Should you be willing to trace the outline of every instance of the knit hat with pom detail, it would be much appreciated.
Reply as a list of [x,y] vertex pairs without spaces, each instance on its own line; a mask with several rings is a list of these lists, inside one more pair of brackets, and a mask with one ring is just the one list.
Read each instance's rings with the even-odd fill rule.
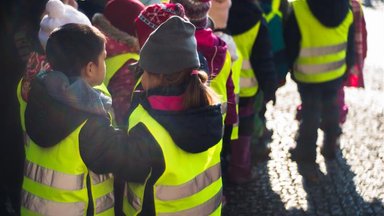
[[136,29],[137,35],[139,42],[140,47],[142,47],[149,36],[156,28],[167,20],[172,16],[176,16],[185,17],[185,12],[183,6],[179,4],[165,3],[159,3],[161,4],[156,4],[148,6],[141,12],[135,20]]
[[211,0],[170,0],[170,2],[175,3],[180,3],[184,7],[186,15],[189,19],[196,27],[198,29],[203,29],[207,27],[208,19],[208,12],[211,6]]
[[135,31],[134,22],[135,19],[145,7],[139,0],[109,0],[104,9],[103,14],[112,25],[120,30],[125,32],[133,36],[135,35]]
[[69,5],[64,4],[59,0],[49,0],[46,5],[46,10],[47,14],[43,17],[40,23],[40,29],[38,35],[40,42],[44,49],[45,49],[48,38],[51,32],[56,28],[68,23],[72,23],[83,24],[91,26],[91,23],[87,16]]
[[199,57],[197,51],[197,43],[195,37],[195,29],[194,25],[178,16],[172,16],[162,24],[153,32],[149,36],[142,48],[140,54],[140,58],[138,62],[139,66],[148,72],[159,74],[172,74],[187,69],[196,69],[200,67]]

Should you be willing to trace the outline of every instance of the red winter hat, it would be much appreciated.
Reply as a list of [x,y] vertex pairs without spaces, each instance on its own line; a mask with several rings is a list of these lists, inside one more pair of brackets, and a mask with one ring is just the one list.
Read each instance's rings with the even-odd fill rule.
[[186,15],[191,22],[195,25],[197,29],[203,29],[207,27],[208,19],[208,12],[211,6],[211,0],[170,0],[170,2],[175,3],[180,3],[184,7]]
[[165,3],[161,3],[159,4],[155,4],[148,6],[139,14],[135,20],[137,35],[139,42],[140,47],[143,47],[143,45],[149,36],[159,25],[163,23],[167,20],[172,16],[179,16],[185,19],[185,12],[183,6],[179,4]]
[[103,15],[105,16],[112,25],[120,30],[125,32],[133,36],[135,35],[134,20],[145,7],[139,0],[111,0],[107,2],[107,3],[104,9]]

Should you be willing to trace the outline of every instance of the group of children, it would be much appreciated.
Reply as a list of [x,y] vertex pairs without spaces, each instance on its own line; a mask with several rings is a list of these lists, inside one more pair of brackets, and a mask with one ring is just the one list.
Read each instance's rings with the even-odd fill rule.
[[[94,14],[92,20],[76,9],[77,4],[66,4],[59,0],[48,0],[40,26],[39,37],[42,49],[29,55],[27,69],[18,86],[21,124],[25,137],[25,151],[26,157],[21,199],[21,215],[151,215],[166,214],[189,215],[220,215],[223,202],[223,187],[228,182],[243,184],[254,180],[255,175],[252,171],[253,160],[266,160],[270,151],[268,144],[274,132],[266,127],[265,111],[267,102],[276,102],[275,91],[284,84],[289,69],[296,70],[293,66],[296,60],[287,58],[283,27],[289,12],[288,1],[214,0],[172,0],[168,3],[145,5],[137,0],[108,0],[103,12]],[[303,101],[304,115],[310,114]],[[291,45],[288,51],[298,48]],[[295,157],[300,159],[296,148]]]

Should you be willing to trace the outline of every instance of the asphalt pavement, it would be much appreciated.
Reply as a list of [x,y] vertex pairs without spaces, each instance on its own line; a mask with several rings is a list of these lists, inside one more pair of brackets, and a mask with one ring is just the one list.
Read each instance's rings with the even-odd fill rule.
[[[271,143],[272,151],[270,160],[254,166],[254,170],[258,175],[256,180],[246,185],[230,185],[225,191],[228,202],[223,209],[223,216],[256,215],[271,215],[276,216],[295,215],[312,216],[360,216],[371,215],[384,216],[384,9],[383,4],[376,3],[375,8],[364,8],[368,32],[368,53],[364,72],[366,85],[364,89],[360,88],[345,88],[345,99],[349,109],[347,120],[343,126],[343,133],[340,139],[340,149],[334,161],[325,161],[318,149],[317,162],[322,173],[320,181],[316,184],[306,182],[298,172],[296,163],[290,160],[288,150],[291,146],[295,145],[294,137],[298,128],[298,123],[295,119],[295,108],[300,102],[296,84],[288,78],[287,84],[277,91],[277,102],[275,106],[268,104],[267,117],[267,126],[274,130],[273,139]],[[323,131],[319,130],[318,148],[322,143]]]

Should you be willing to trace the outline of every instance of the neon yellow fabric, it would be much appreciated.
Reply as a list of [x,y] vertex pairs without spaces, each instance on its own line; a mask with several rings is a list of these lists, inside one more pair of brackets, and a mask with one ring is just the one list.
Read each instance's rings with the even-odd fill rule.
[[111,95],[106,86],[104,83],[101,84],[97,86],[94,86],[93,88],[98,90],[102,92],[104,94],[110,97],[111,97]]
[[252,49],[254,43],[257,37],[259,31],[260,25],[260,20],[257,24],[243,34],[233,36],[234,42],[235,40],[236,45],[240,52],[243,57],[243,64],[240,76],[240,97],[252,97],[257,93],[258,89],[258,83],[253,70],[252,69],[249,62]]
[[[240,49],[236,49],[236,54],[238,57],[239,58],[235,60],[237,61],[232,62],[232,78],[234,85],[234,92],[236,96],[236,113],[238,114],[239,108],[239,104],[240,84],[240,76],[243,58],[239,50]],[[239,119],[237,119],[237,123],[233,125],[231,137],[231,140],[235,140],[238,139],[238,123]]]
[[327,27],[320,23],[311,12],[306,0],[295,0],[292,3],[296,18],[300,31],[302,39],[300,44],[301,50],[298,58],[294,64],[293,74],[298,81],[306,83],[320,83],[336,79],[342,76],[346,71],[346,65],[345,61],[346,55],[346,46],[348,38],[348,32],[353,20],[353,15],[351,11],[349,11],[343,22],[338,27]]
[[105,87],[106,85],[107,87],[110,81],[110,80],[119,69],[130,59],[134,59],[134,60],[138,61],[139,57],[139,55],[135,53],[125,53],[123,54],[117,55],[106,59],[105,61],[106,65],[106,76],[104,80]]
[[[230,77],[231,67],[231,59],[230,54],[227,50],[226,55],[226,57],[222,68],[218,75],[211,80],[209,85],[219,96],[222,104],[226,106],[228,98],[227,97],[227,86],[226,86],[229,75]],[[225,120],[226,114],[226,108],[223,113],[223,121]]]
[[[129,125],[128,132],[139,123],[143,123],[149,131],[155,138],[162,150],[165,162],[165,170],[153,186],[153,192],[156,215],[178,213],[185,215],[184,213],[198,206],[203,206],[214,198],[220,198],[219,202],[221,202],[221,198],[222,182],[220,172],[220,154],[222,145],[222,141],[204,152],[195,154],[186,152],[179,148],[173,141],[169,133],[154,119],[150,115],[140,104],[133,112],[129,120]],[[200,190],[196,191],[189,195],[173,193],[171,194],[167,193],[160,195],[160,188],[168,187],[175,188],[182,187],[198,176],[202,177],[204,172],[213,168],[219,168],[219,174],[218,178],[205,187]],[[138,184],[128,183],[128,191],[132,191],[135,195],[137,204],[141,205],[143,202],[144,189],[149,186],[145,184]],[[128,207],[124,209],[126,215],[137,215],[140,211],[142,206],[135,207],[128,203]],[[194,215],[220,215],[222,211],[217,209],[222,207],[218,202],[214,209],[210,209],[209,213],[203,214],[198,214],[194,213]],[[158,198],[165,196],[179,196],[181,197],[169,199]],[[197,184],[191,184],[194,186]]]
[[267,22],[270,22],[275,16],[279,16],[281,19],[283,15],[282,13],[279,9],[281,1],[282,0],[272,0],[272,4],[271,11],[267,14],[263,14],[263,15]]
[[[28,196],[38,200],[43,200],[43,205],[41,202],[29,203],[34,201],[30,199],[23,199],[21,211],[21,215],[39,215],[55,211],[55,207],[62,210],[67,205],[69,208],[74,207],[78,207],[85,216],[88,204],[88,195],[86,179],[90,172],[84,163],[81,157],[79,147],[79,132],[86,122],[84,122],[68,136],[53,147],[45,148],[40,147],[29,138],[25,146],[26,159],[27,163],[40,167],[40,172],[35,173],[37,179],[32,179],[28,172],[28,169],[24,171],[23,189],[22,197]],[[94,178],[90,178],[91,182],[91,190],[93,198],[94,208],[95,215],[114,215],[113,204],[113,197],[111,198],[113,191],[113,178],[109,177],[100,182],[94,182]],[[70,183],[53,177],[58,176],[62,176],[64,175],[70,177],[82,177],[77,189],[63,189]],[[109,201],[108,207],[98,214],[99,208],[103,209],[104,198]],[[52,181],[44,182],[45,178],[52,178]],[[35,209],[27,208],[32,205]],[[48,172],[52,175],[43,175]],[[98,207],[96,203],[100,204]]]
[[18,82],[17,89],[17,96],[19,104],[19,109],[20,119],[23,132],[24,131],[26,131],[25,126],[25,118],[24,116],[27,104],[22,97],[21,91],[22,79]]

